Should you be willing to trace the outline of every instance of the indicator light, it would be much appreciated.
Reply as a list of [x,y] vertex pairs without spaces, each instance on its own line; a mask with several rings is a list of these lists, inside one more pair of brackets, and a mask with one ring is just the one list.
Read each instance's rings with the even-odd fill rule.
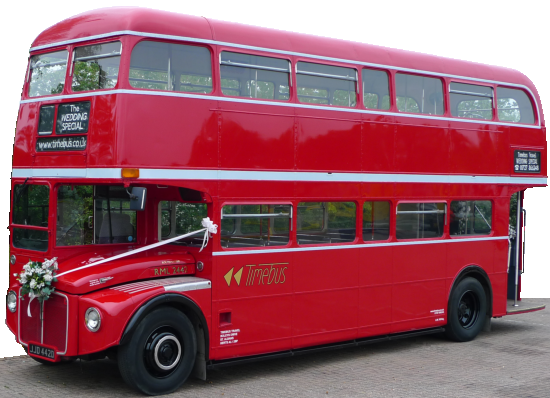
[[121,170],[121,174],[122,178],[139,178],[140,172],[139,174],[139,169],[135,168],[124,168]]

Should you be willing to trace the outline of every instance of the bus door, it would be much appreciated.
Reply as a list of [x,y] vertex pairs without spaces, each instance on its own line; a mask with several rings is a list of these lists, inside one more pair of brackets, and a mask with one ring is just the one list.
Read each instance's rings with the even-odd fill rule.
[[526,211],[523,207],[524,191],[520,191],[510,196],[510,212],[509,237],[510,245],[509,249],[508,274],[508,283],[507,296],[508,300],[513,300],[515,305],[520,298],[521,282],[521,276],[525,270],[525,266],[524,261],[525,257],[526,219]]

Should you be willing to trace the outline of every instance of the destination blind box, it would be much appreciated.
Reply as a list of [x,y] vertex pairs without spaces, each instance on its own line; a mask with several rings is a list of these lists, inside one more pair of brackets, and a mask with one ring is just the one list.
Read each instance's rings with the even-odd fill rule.
[[519,173],[540,173],[541,171],[540,160],[541,162],[541,155],[540,151],[515,150],[514,155],[514,172]]
[[56,134],[80,134],[87,133],[88,129],[90,112],[90,102],[65,103],[58,105],[56,125]]

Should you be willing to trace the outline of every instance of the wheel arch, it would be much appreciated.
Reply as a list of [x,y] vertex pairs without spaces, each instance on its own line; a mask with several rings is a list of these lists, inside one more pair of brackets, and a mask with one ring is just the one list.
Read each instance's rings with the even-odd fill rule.
[[172,307],[184,313],[189,319],[193,325],[197,338],[197,351],[204,355],[204,360],[208,362],[209,344],[209,336],[208,325],[203,313],[199,306],[192,300],[184,295],[173,293],[167,293],[152,298],[140,306],[138,310],[133,314],[129,322],[127,323],[118,345],[124,345],[130,340],[140,322],[152,311],[160,307]]
[[447,303],[449,302],[451,294],[460,281],[461,281],[467,277],[472,277],[480,282],[485,292],[487,301],[487,308],[486,317],[492,317],[493,311],[493,292],[491,282],[489,277],[483,268],[477,265],[473,264],[464,268],[460,272],[455,278],[448,292]]

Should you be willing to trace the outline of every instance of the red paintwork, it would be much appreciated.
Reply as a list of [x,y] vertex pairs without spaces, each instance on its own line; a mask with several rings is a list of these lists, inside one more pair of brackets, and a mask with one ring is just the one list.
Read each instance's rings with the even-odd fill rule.
[[[109,93],[77,99],[92,102],[86,151],[37,153],[35,148],[39,106],[76,101],[52,96],[20,105],[13,159],[14,168],[82,168],[129,167],[164,169],[187,169],[343,172],[498,176],[523,176],[513,172],[514,149],[541,150],[541,177],[547,174],[547,148],[544,119],[536,88],[528,78],[514,70],[381,47],[222,22],[152,10],[132,8],[111,8],[84,13],[56,24],[39,35],[32,47],[117,31],[128,30],[226,42],[420,70],[525,85],[533,92],[541,129],[439,119],[418,119],[392,114],[374,114],[328,111],[323,106],[313,109],[220,101],[215,98],[221,94],[217,61],[213,65],[213,93],[203,99]],[[207,352],[209,359],[222,359],[444,325],[447,315],[430,312],[445,308],[454,280],[466,266],[477,265],[487,272],[493,288],[493,317],[506,315],[507,241],[462,242],[450,237],[448,223],[443,236],[430,245],[360,247],[342,250],[243,254],[213,257],[214,252],[223,251],[217,235],[201,253],[197,249],[168,246],[62,276],[56,288],[69,296],[68,356],[93,354],[118,344],[130,317],[146,302],[165,290],[156,287],[132,296],[109,287],[152,277],[150,268],[162,266],[162,261],[180,261],[188,266],[188,273],[212,281],[212,289],[185,292],[201,309],[207,321],[210,344]],[[474,184],[302,182],[285,181],[167,180],[139,179],[139,185],[148,187],[147,209],[138,214],[138,236],[133,244],[99,245],[92,247],[55,247],[57,183],[136,183],[121,179],[33,178],[31,182],[51,185],[49,224],[50,246],[45,254],[10,247],[18,260],[9,273],[19,272],[26,261],[58,257],[61,272],[158,241],[158,201],[179,199],[176,187],[185,187],[206,193],[209,217],[220,226],[220,208],[227,203],[288,203],[296,207],[300,201],[344,200],[357,202],[357,226],[361,226],[363,201],[390,200],[392,220],[398,201],[449,201],[459,199],[484,199],[493,201],[493,236],[507,236],[510,195],[534,185]],[[114,36],[85,44],[119,40],[124,44],[117,89],[132,90],[128,82],[128,68],[132,46],[144,38],[137,36]],[[24,307],[14,314],[7,311],[7,326],[17,335],[19,314],[25,318],[21,331],[24,342],[34,338],[36,317],[27,319]],[[95,334],[86,329],[82,320],[88,306],[96,306],[102,313],[102,328]],[[228,286],[224,278],[230,269],[243,269],[241,283]],[[296,55],[279,55],[263,51],[246,50],[250,53],[275,56],[295,62],[313,59]],[[205,44],[216,61],[221,50],[244,51],[219,44]],[[222,344],[221,331],[238,330],[233,344]],[[295,219],[288,248],[297,248]],[[105,277],[114,277],[100,286],[90,286],[90,281]],[[445,117],[450,118],[449,95],[445,89]],[[298,103],[295,88],[291,88],[289,103]],[[249,274],[254,267],[267,270],[265,275]],[[442,77],[446,88],[451,81],[472,81]],[[205,269],[199,273],[193,266],[201,260]],[[18,289],[18,282],[10,275],[10,288]],[[392,221],[390,242],[397,242]],[[344,67],[351,64],[314,60]],[[62,46],[70,53],[79,44]],[[22,100],[27,100],[28,84],[24,86]],[[61,94],[72,94],[69,83]],[[354,244],[367,243],[359,235]],[[387,67],[393,83],[395,70]],[[359,94],[357,108],[362,109],[362,98]],[[24,180],[12,179],[12,186]],[[397,112],[395,102],[390,111]]]

